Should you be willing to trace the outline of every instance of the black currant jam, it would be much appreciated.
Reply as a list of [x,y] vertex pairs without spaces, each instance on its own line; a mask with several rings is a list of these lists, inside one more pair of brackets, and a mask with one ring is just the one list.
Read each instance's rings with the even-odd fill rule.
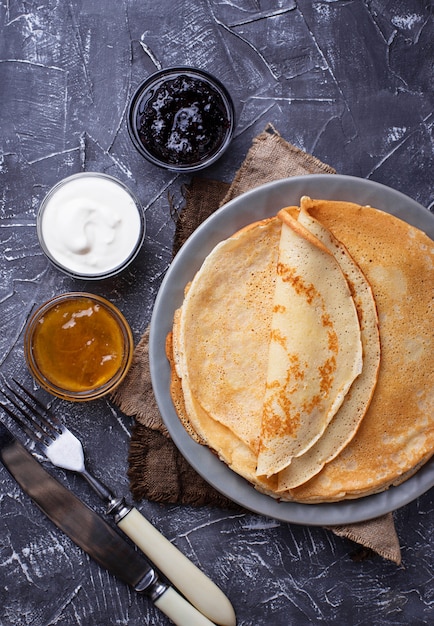
[[204,167],[217,159],[226,148],[233,132],[234,118],[232,102],[224,87],[214,78],[202,71],[185,68],[175,68],[159,72],[145,81],[135,94],[130,108],[129,129],[134,142],[141,153],[156,164],[171,169],[189,170]]

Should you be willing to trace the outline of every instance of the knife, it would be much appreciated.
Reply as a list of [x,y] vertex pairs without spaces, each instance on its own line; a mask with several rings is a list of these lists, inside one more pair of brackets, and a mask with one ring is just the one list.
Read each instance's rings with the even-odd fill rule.
[[[53,415],[47,409],[44,404],[17,381],[14,381],[26,396],[19,395],[14,388],[5,383],[12,396],[1,390],[1,394],[18,410],[18,414],[1,402],[0,408],[20,425],[30,438],[54,466],[77,472],[82,475],[106,505],[106,513],[113,517],[117,525],[141,550],[152,563],[191,604],[213,622],[221,626],[235,626],[236,618],[232,604],[220,588],[173,544],[163,535],[134,507],[126,503],[124,497],[117,497],[114,493],[87,470],[84,457],[84,450],[81,441]],[[34,428],[38,429],[37,422],[32,423],[35,415],[40,419],[44,426],[44,431],[50,443],[36,435]],[[36,405],[37,411],[28,401],[28,397]],[[30,429],[22,417],[34,426]],[[30,412],[23,409],[23,404]]]
[[99,564],[138,592],[143,592],[152,600],[156,607],[169,617],[177,626],[211,626],[213,623],[189,603],[170,586],[161,580],[144,556],[136,551],[104,520],[45,470],[40,464],[18,441],[4,424],[0,422],[0,459],[10,474],[54,524],[67,535]]

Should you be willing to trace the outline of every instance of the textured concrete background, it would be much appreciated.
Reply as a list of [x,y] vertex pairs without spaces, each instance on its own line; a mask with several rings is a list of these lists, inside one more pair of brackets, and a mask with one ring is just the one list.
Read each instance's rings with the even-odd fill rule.
[[[108,297],[127,315],[137,341],[149,321],[157,291],[170,261],[174,227],[168,197],[177,209],[182,203],[182,187],[190,177],[164,172],[146,163],[134,150],[127,134],[126,109],[136,85],[156,68],[184,64],[210,70],[226,84],[236,103],[238,123],[234,139],[224,158],[200,175],[230,182],[255,136],[271,121],[287,140],[330,164],[339,172],[381,182],[405,193],[429,209],[433,207],[433,3],[429,0],[326,0],[322,1],[208,0],[39,0],[3,0],[0,4],[0,360],[2,376],[14,375],[29,383],[31,379],[23,362],[22,335],[27,318],[36,305],[63,291],[87,289]],[[143,501],[138,506],[160,530],[220,584],[235,606],[239,626],[278,626],[314,624],[426,624],[434,622],[433,569],[433,490],[394,514],[404,557],[402,568],[376,557],[361,561],[353,559],[358,547],[326,530],[283,523],[252,514],[236,514],[221,510],[166,507]],[[165,624],[169,622],[147,602],[98,567],[36,509],[0,467],[0,626],[91,626]],[[91,284],[69,279],[49,265],[39,249],[34,220],[41,199],[56,181],[82,170],[108,172],[126,183],[145,205],[148,228],[144,247],[134,264],[118,278]],[[126,471],[131,421],[104,400],[77,407],[55,400],[55,410],[82,434],[94,471],[120,493],[128,494]],[[78,478],[56,471],[56,475],[100,511],[99,503]]]

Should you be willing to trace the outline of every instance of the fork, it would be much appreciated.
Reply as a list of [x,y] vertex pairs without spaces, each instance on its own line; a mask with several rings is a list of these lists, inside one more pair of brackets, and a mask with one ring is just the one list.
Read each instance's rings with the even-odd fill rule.
[[43,455],[55,466],[80,474],[97,494],[106,504],[106,512],[113,516],[117,525],[153,562],[195,607],[217,624],[231,626],[235,624],[233,609],[228,599],[216,585],[165,537],[133,506],[126,504],[124,498],[116,497],[109,488],[89,472],[86,466],[84,450],[81,441],[33,394],[17,381],[13,379],[20,392],[5,382],[8,391],[2,388],[1,393],[15,409],[2,402],[1,407],[25,433]]

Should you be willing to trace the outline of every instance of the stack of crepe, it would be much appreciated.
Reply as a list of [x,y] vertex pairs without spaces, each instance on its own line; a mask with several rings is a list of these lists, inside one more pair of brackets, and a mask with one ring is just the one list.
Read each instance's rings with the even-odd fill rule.
[[215,451],[222,461],[264,493],[284,501],[325,502],[356,498],[379,492],[410,477],[434,452],[434,243],[425,233],[386,212],[353,203],[315,200],[303,196],[299,206],[282,209],[277,216],[247,226],[216,246],[186,289],[182,307],[176,311],[172,332],[168,335],[167,352],[172,371],[171,396],[180,419],[193,439]]

